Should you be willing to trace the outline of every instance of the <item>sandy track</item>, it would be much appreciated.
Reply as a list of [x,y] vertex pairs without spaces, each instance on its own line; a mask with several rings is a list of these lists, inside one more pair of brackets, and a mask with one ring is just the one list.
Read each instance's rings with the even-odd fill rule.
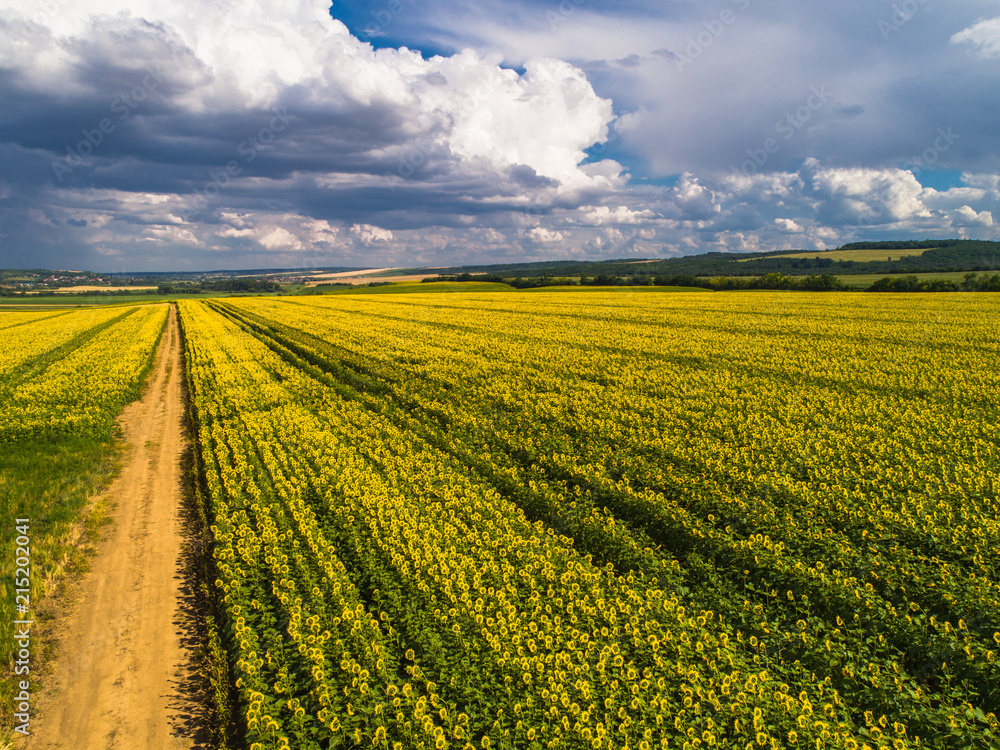
[[306,286],[313,287],[323,284],[336,283],[349,283],[355,285],[365,285],[373,282],[384,283],[388,283],[421,281],[426,278],[437,276],[440,274],[412,274],[410,275],[384,276],[376,277],[341,277],[333,279],[326,279],[318,281],[310,281],[306,282]]
[[51,675],[33,708],[32,735],[24,746],[31,749],[116,750],[167,750],[196,748],[192,717],[199,712],[192,702],[190,685],[196,683],[191,649],[190,608],[184,590],[186,576],[181,457],[184,449],[181,349],[175,308],[171,308],[168,326],[159,347],[145,397],[126,408],[121,419],[128,445],[127,464],[107,492],[115,505],[113,529],[101,545],[89,571],[69,596],[72,602],[53,628],[58,649]]
[[387,271],[396,270],[396,268],[388,268],[365,269],[354,271],[324,274],[317,274],[312,278],[328,280],[347,279],[352,277],[379,274]]

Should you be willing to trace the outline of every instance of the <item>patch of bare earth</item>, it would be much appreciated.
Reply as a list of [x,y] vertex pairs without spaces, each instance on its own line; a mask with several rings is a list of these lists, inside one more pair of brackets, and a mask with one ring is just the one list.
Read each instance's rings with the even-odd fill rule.
[[145,396],[125,409],[121,422],[128,445],[126,464],[107,492],[113,506],[114,524],[85,575],[70,590],[49,636],[56,640],[56,656],[42,680],[43,689],[32,706],[31,736],[21,745],[32,750],[117,750],[188,750],[201,747],[205,713],[198,698],[197,641],[183,485],[182,457],[185,447],[181,347],[176,310],[171,308],[168,326],[161,340]]

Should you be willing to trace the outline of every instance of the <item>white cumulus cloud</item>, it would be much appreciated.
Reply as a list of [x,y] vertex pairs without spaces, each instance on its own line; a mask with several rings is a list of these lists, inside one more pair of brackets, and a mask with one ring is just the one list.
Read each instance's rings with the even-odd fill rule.
[[376,242],[388,242],[393,240],[395,235],[390,231],[376,226],[365,224],[356,224],[351,227],[351,234],[356,236],[364,245],[370,245]]
[[808,159],[804,169],[810,173],[812,189],[824,201],[826,210],[831,217],[850,222],[889,223],[913,218],[931,216],[921,199],[924,189],[912,172],[900,169],[846,168],[823,168],[816,159]]
[[544,244],[561,242],[566,238],[561,232],[550,230],[544,227],[534,227],[526,233],[529,238],[535,242]]
[[782,231],[793,233],[800,233],[805,230],[798,223],[791,219],[779,218],[775,220],[775,225]]
[[607,206],[585,207],[580,209],[580,215],[579,223],[583,225],[594,226],[630,224],[640,224],[656,217],[650,209],[636,211],[622,205],[613,209]]
[[681,217],[686,220],[706,220],[718,214],[721,209],[716,196],[710,189],[699,183],[698,179],[692,173],[684,173],[673,191],[672,198],[674,204],[680,209]]
[[953,219],[953,225],[963,227],[991,227],[995,224],[991,212],[987,211],[976,212],[971,206],[963,206],[955,212]]
[[331,17],[325,0],[293,0],[275,5],[257,0],[223,3],[203,3],[192,0],[90,0],[61,4],[54,13],[40,12],[34,0],[5,0],[10,24],[0,28],[0,66],[15,74],[23,85],[70,93],[95,90],[94,68],[134,70],[132,86],[141,98],[132,109],[141,111],[141,102],[154,91],[171,97],[171,106],[189,113],[219,113],[285,107],[293,120],[305,109],[325,111],[335,122],[364,117],[381,119],[394,128],[381,147],[399,150],[401,158],[415,161],[437,153],[485,163],[498,170],[521,164],[570,188],[592,187],[609,182],[580,167],[587,148],[607,138],[613,103],[597,96],[582,70],[550,57],[527,61],[523,75],[500,66],[503,56],[472,51],[427,60],[407,48],[377,50],[351,35],[343,23]]
[[976,49],[976,54],[980,57],[986,59],[1000,59],[1000,17],[981,21],[953,35],[951,41],[956,44],[972,44]]

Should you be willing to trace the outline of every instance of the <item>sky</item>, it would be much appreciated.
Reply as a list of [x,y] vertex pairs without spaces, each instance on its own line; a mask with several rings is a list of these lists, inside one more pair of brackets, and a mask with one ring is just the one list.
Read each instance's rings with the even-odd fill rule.
[[948,238],[1000,239],[1000,3],[995,0],[844,0],[833,4],[790,0],[504,0],[470,3],[453,0],[272,0],[0,0],[0,267],[73,269],[112,272],[278,268],[440,266],[564,259],[663,258],[696,253],[827,248],[858,240]]

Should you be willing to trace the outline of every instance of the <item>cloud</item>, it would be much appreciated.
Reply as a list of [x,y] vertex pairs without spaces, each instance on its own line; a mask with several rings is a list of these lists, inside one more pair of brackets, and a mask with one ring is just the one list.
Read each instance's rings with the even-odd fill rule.
[[[861,0],[809,5],[789,0],[747,5],[716,35],[718,13],[697,4],[626,0],[593,0],[550,8],[523,0],[495,4],[407,3],[391,13],[383,0],[335,4],[338,21],[321,0],[222,0],[34,2],[6,0],[0,16],[0,263],[117,269],[450,264],[564,257],[650,257],[680,252],[821,247],[857,239],[954,236],[956,229],[983,238],[1000,238],[1000,149],[999,69],[979,61],[997,56],[997,22],[986,0],[923,9],[885,41],[877,31],[886,11]],[[689,47],[713,36],[691,63],[678,66]],[[749,154],[763,154],[765,162],[741,173]],[[380,19],[379,35],[363,33],[374,14]],[[943,174],[952,187],[931,189]],[[961,136],[939,142],[941,131]]]
[[968,227],[990,227],[994,226],[994,220],[992,214],[988,211],[977,212],[969,206],[963,206],[955,212],[952,222],[955,226]]
[[[1000,70],[980,70],[968,76],[968,62],[949,41],[957,28],[972,27],[984,41],[991,22],[977,23],[987,14],[996,15],[992,0],[967,0],[942,6],[922,2],[914,14],[860,0],[806,4],[792,0],[772,0],[767,3],[728,2],[713,10],[697,3],[618,2],[603,0],[564,4],[553,10],[560,19],[553,24],[549,8],[524,0],[507,0],[499,4],[468,4],[445,0],[424,6],[408,6],[405,18],[407,30],[443,50],[472,41],[481,49],[498,52],[514,65],[538,53],[573,61],[586,71],[598,94],[615,99],[616,112],[634,116],[618,153],[633,172],[659,177],[726,169],[740,164],[769,137],[775,137],[775,126],[808,102],[812,86],[831,92],[831,96],[795,134],[769,159],[768,170],[789,171],[811,156],[839,166],[862,165],[877,167],[897,165],[926,148],[937,128],[953,125],[966,139],[948,154],[949,169],[969,169],[987,154],[990,169],[999,168],[1000,135],[995,127],[1000,102],[993,93],[1000,84]],[[892,18],[897,29],[887,41],[878,29]],[[409,36],[397,26],[397,38]]]
[[805,230],[797,223],[793,220],[784,218],[777,218],[774,222],[781,231],[792,233],[800,233]]
[[808,159],[804,167],[813,192],[821,202],[818,214],[830,222],[853,224],[868,223],[890,223],[918,217],[929,217],[930,213],[920,198],[925,190],[911,172],[899,169],[843,168],[823,168],[816,159]]
[[[793,247],[829,247],[852,240],[900,237],[954,237],[953,227],[972,227],[981,238],[1000,238],[992,217],[1000,207],[1000,193],[991,187],[996,184],[990,175],[964,174],[966,184],[943,191],[923,187],[911,171],[895,168],[836,167],[808,158],[798,171],[751,175],[733,174],[682,179],[668,197],[675,207],[661,206],[664,215],[683,216],[687,208],[689,219],[673,222],[669,233],[681,232],[685,226],[697,231],[697,246],[706,249],[731,250],[758,246],[782,249]],[[690,202],[700,198],[700,211],[691,211]]]
[[558,231],[552,231],[543,227],[535,227],[527,232],[527,236],[534,242],[545,244],[561,242],[565,239],[565,235]]
[[640,224],[654,218],[654,213],[650,210],[633,211],[626,206],[622,205],[613,209],[607,206],[587,207],[581,207],[580,212],[579,223],[586,226],[596,226],[630,224]]
[[141,0],[73,3],[47,15],[25,0],[9,0],[0,29],[0,93],[7,104],[0,141],[17,149],[25,161],[22,179],[72,190],[87,186],[126,192],[139,189],[190,198],[188,220],[207,220],[214,206],[268,200],[309,179],[314,193],[329,189],[332,198],[357,187],[387,186],[390,180],[435,186],[425,202],[426,212],[453,213],[457,205],[519,195],[526,190],[568,195],[580,190],[609,190],[622,183],[621,166],[584,164],[587,148],[605,139],[613,116],[611,101],[597,97],[582,71],[565,62],[548,58],[529,60],[522,74],[500,67],[501,57],[472,51],[426,60],[408,49],[378,50],[352,36],[320,0],[299,0],[276,7],[253,1],[200,5],[193,14],[189,2],[164,3]]
[[379,227],[366,224],[352,226],[350,232],[354,235],[365,245],[371,245],[377,242],[388,242],[393,241],[394,237],[392,232]]
[[721,209],[716,197],[711,190],[700,184],[695,176],[690,173],[684,173],[673,191],[672,198],[673,203],[680,211],[681,218],[688,220],[703,220],[708,219],[719,213]]
[[145,229],[144,236],[145,241],[155,242],[160,241],[176,244],[176,243],[183,244],[200,245],[200,242],[190,230],[181,228],[176,226],[150,226]]
[[976,48],[975,52],[981,59],[1000,59],[1000,17],[979,22],[952,36],[950,41],[954,44],[969,44]]
[[463,93],[458,97],[446,89],[449,98],[436,105],[455,119],[447,140],[451,152],[465,159],[486,159],[497,169],[524,165],[540,175],[572,188],[591,186],[595,180],[577,167],[585,158],[585,148],[608,138],[608,124],[613,118],[611,102],[597,98],[582,71],[562,61],[551,59],[528,60],[523,76],[497,67],[498,59],[485,71],[483,59],[467,50],[441,66],[443,75]]
[[962,181],[967,185],[997,194],[1000,190],[1000,175],[994,174],[986,174],[980,173],[966,172],[962,174]]
[[282,249],[291,249],[296,250],[300,249],[304,246],[299,239],[288,230],[281,227],[271,227],[259,234],[257,238],[258,243],[263,247],[269,250]]

